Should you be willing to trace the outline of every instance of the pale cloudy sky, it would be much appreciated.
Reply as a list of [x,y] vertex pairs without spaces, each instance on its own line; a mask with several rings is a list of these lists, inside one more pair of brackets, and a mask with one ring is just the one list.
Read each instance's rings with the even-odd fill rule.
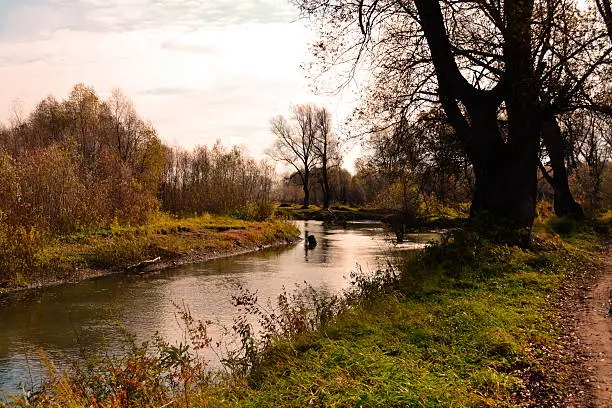
[[140,115],[151,121],[166,142],[186,147],[213,143],[219,137],[225,145],[244,145],[252,155],[260,157],[273,140],[269,130],[269,119],[279,113],[287,114],[290,104],[313,102],[327,105],[342,120],[348,109],[342,98],[316,97],[309,90],[309,83],[299,65],[309,59],[308,43],[314,36],[303,21],[297,21],[297,11],[285,0],[0,0],[0,121],[8,121],[15,100],[19,100],[26,114],[39,101],[49,94],[64,99],[74,84],[81,82],[93,87],[105,98],[116,86],[132,99]]

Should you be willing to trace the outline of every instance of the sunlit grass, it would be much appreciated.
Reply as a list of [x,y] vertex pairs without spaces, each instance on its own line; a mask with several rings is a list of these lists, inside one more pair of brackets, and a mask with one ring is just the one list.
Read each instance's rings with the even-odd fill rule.
[[499,246],[477,249],[475,255],[455,255],[453,244],[426,253],[420,260],[408,264],[397,290],[356,304],[343,312],[321,333],[310,333],[277,343],[267,354],[262,363],[246,381],[229,386],[203,389],[196,399],[200,406],[254,407],[265,406],[354,406],[367,407],[514,406],[520,401],[529,405],[530,398],[524,372],[533,372],[544,376],[544,380],[562,388],[567,379],[542,372],[536,357],[541,349],[553,348],[559,333],[556,325],[555,292],[570,269],[595,267],[598,237],[586,226],[569,242],[550,232],[538,235],[533,249]]
[[[597,254],[601,237],[591,225],[581,224],[571,231],[560,235],[555,232],[557,220],[538,226],[538,232],[530,249],[492,244],[470,232],[458,231],[447,236],[443,244],[430,246],[421,255],[408,259],[398,275],[394,271],[355,278],[356,285],[336,316],[319,324],[314,331],[277,332],[267,347],[261,348],[246,374],[228,375],[192,386],[186,400],[194,407],[305,407],[480,407],[541,406],[543,395],[533,396],[531,378],[546,385],[547,392],[563,393],[568,381],[566,370],[548,372],[546,364],[560,366],[554,354],[547,355],[547,350],[554,350],[562,330],[558,324],[559,315],[555,301],[557,292],[569,272],[597,267]],[[64,382],[48,384],[46,401],[69,400],[76,406],[86,406],[92,403],[75,387],[81,377],[77,376]],[[146,387],[129,402],[136,407],[140,398],[150,398],[158,405],[186,406],[182,399],[171,391],[147,395]],[[294,314],[301,309],[285,309],[284,317],[303,319],[304,315]],[[167,228],[179,227],[172,221],[164,221]],[[103,406],[110,401],[96,399],[95,404]],[[240,224],[233,224],[235,228],[227,231],[241,232]],[[147,379],[146,373],[139,373],[140,377]]]
[[208,214],[180,219],[167,214],[160,213],[144,226],[127,226],[113,225],[109,228],[83,233],[55,237],[40,247],[33,255],[33,267],[20,273],[18,284],[24,285],[51,280],[78,279],[86,268],[120,270],[136,263],[158,257],[165,261],[198,255],[221,253],[238,249],[255,248],[294,239],[298,234],[297,228],[291,223],[278,220],[255,222]]

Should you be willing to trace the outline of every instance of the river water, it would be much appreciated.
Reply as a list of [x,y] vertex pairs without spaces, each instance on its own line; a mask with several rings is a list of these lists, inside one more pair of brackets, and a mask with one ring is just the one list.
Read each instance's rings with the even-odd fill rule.
[[143,275],[113,275],[72,284],[60,285],[10,294],[0,301],[0,394],[18,392],[20,384],[37,385],[44,370],[38,352],[42,349],[51,360],[66,362],[81,358],[83,349],[91,352],[114,347],[114,341],[125,328],[141,340],[150,339],[155,332],[172,342],[181,341],[182,335],[176,317],[176,304],[186,304],[195,318],[231,325],[236,310],[231,303],[231,296],[237,293],[238,285],[258,293],[258,299],[274,298],[285,289],[289,292],[305,281],[320,292],[331,294],[340,292],[350,284],[349,274],[359,266],[362,270],[375,270],[398,250],[415,250],[423,247],[426,242],[436,238],[437,234],[418,234],[407,236],[407,241],[399,246],[394,245],[380,223],[366,222],[351,223],[345,228],[325,226],[319,221],[299,221],[297,225],[303,233],[316,235],[317,245],[314,249],[307,249],[303,241],[291,247],[270,249],[244,255],[174,268]]

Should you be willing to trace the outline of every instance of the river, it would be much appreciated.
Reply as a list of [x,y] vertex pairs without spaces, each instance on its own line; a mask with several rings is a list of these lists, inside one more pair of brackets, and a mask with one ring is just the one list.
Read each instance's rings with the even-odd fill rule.
[[173,343],[183,338],[177,322],[175,304],[186,304],[195,318],[230,324],[237,310],[231,305],[231,296],[237,292],[239,286],[258,292],[258,299],[275,298],[284,288],[291,292],[299,284],[307,282],[320,292],[331,294],[340,292],[350,284],[349,274],[359,266],[364,270],[374,270],[395,251],[420,249],[429,240],[436,239],[437,234],[410,234],[399,247],[394,245],[380,223],[368,222],[352,222],[345,228],[326,226],[317,221],[298,221],[301,232],[315,235],[318,245],[313,249],[307,249],[303,241],[291,247],[269,249],[248,254],[196,264],[188,265],[142,275],[117,274],[76,283],[48,287],[9,294],[0,303],[0,394],[17,392],[20,383],[37,385],[45,369],[40,361],[39,350],[43,350],[53,361],[66,362],[81,358],[83,349],[92,352],[106,348],[113,349],[115,342],[124,328],[141,340],[149,339],[156,332]]

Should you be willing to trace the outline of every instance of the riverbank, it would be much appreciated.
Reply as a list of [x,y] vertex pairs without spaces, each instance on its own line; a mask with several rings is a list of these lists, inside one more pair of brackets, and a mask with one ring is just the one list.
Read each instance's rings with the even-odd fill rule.
[[589,407],[593,400],[588,360],[576,334],[577,320],[568,319],[584,301],[584,290],[604,275],[602,237],[590,226],[574,226],[568,230],[566,221],[537,226],[539,230],[531,250],[492,245],[462,231],[454,235],[446,245],[430,247],[417,259],[404,266],[402,274],[362,280],[357,287],[357,300],[330,322],[322,325],[317,332],[306,332],[278,342],[267,350],[244,382],[204,392],[198,395],[201,406],[460,406],[494,406]]
[[[531,249],[494,245],[469,232],[455,231],[440,245],[433,245],[398,269],[354,276],[355,286],[344,301],[306,292],[305,297],[285,296],[274,310],[263,308],[248,293],[237,297],[237,304],[255,314],[264,328],[263,343],[254,337],[253,327],[236,325],[244,348],[225,359],[235,373],[212,378],[201,370],[206,365],[187,349],[166,345],[139,350],[98,367],[50,376],[42,394],[30,398],[31,406],[70,403],[74,406],[111,405],[154,405],[235,407],[240,406],[537,406],[588,406],[591,402],[587,361],[576,335],[577,324],[572,318],[581,304],[585,288],[604,275],[601,239],[609,236],[609,225],[578,225],[561,219],[540,224]],[[202,344],[207,344],[205,326],[203,332],[193,331]],[[170,375],[177,380],[172,385],[162,381]]]
[[116,227],[91,233],[55,237],[33,248],[22,256],[28,257],[28,268],[15,271],[0,281],[0,294],[15,290],[76,281],[116,273],[141,273],[189,263],[193,263],[255,251],[263,248],[294,243],[298,239],[299,231],[292,223],[278,220],[256,222],[205,214],[198,217],[177,219],[163,214],[144,226],[132,227]]
[[[304,208],[300,205],[292,204],[283,204],[275,208],[275,212],[278,216],[295,220],[314,220],[335,223],[340,223],[348,221],[378,221],[389,222],[400,215],[400,211],[396,209],[374,208],[361,208],[345,206],[333,206],[327,209],[314,205]],[[447,209],[445,213],[435,216],[423,218],[416,218],[407,222],[405,219],[406,227],[410,230],[417,231],[425,229],[430,230],[435,230],[457,228],[465,226],[467,219],[466,215],[450,209]]]

